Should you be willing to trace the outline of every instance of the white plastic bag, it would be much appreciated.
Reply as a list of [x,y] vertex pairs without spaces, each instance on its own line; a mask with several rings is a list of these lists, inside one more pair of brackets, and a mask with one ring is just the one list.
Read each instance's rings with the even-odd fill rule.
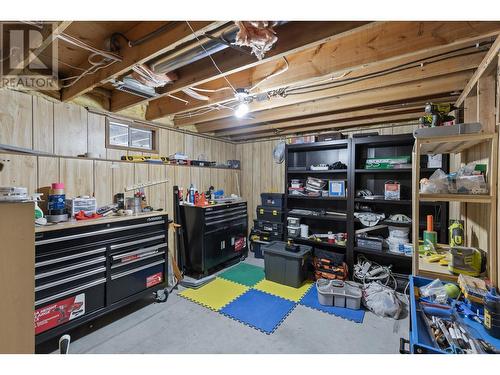
[[389,317],[395,319],[399,319],[404,308],[403,302],[397,297],[396,292],[392,289],[377,282],[372,282],[365,287],[363,291],[363,305],[377,315],[384,317]]

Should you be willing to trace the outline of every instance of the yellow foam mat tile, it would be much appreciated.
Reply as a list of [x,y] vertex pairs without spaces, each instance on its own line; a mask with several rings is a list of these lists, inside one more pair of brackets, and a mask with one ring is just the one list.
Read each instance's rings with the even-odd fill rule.
[[253,287],[253,288],[282,298],[296,302],[298,302],[310,288],[313,282],[308,281],[299,288],[295,288],[280,284],[267,280],[263,280]]
[[221,278],[216,278],[216,279],[197,289],[187,289],[178,294],[179,295],[194,302],[204,306],[215,311],[219,311],[223,307],[246,292],[250,288]]

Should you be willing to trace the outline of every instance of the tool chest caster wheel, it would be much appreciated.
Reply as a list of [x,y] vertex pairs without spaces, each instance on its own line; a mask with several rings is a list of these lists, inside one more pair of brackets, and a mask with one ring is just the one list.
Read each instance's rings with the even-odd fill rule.
[[168,291],[165,289],[161,289],[155,292],[156,299],[156,302],[162,303],[167,301],[168,297]]
[[410,344],[410,341],[403,338],[400,338],[400,346],[399,350],[400,354],[409,354],[411,353],[410,350],[407,350],[406,347],[407,344]]
[[59,340],[59,353],[62,354],[69,354],[69,348],[71,340],[71,339],[70,335],[66,334],[62,336],[61,336]]

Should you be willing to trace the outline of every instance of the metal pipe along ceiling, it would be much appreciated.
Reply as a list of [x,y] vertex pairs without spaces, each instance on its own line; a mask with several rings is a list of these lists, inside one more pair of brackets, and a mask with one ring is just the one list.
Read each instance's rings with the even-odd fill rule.
[[[213,54],[228,48],[228,45],[219,40],[213,39],[203,44],[204,47],[198,46],[174,57],[166,57],[152,64],[151,68],[156,73],[167,73],[175,70]],[[223,36],[229,42],[233,42],[237,32],[237,28],[236,26]]]

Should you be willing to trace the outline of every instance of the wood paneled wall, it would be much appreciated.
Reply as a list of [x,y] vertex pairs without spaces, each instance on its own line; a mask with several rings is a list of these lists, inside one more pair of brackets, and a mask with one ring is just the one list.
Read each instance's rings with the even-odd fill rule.
[[[176,166],[154,165],[118,161],[124,151],[105,148],[105,116],[88,112],[85,108],[77,105],[64,103],[54,103],[43,98],[9,90],[3,88],[0,92],[0,143],[33,149],[50,153],[55,156],[34,156],[6,153],[0,153],[0,160],[5,164],[0,176],[0,186],[26,186],[30,192],[43,191],[53,182],[65,182],[67,197],[94,194],[99,205],[112,203],[114,193],[123,192],[125,185],[168,178],[168,183],[145,189],[150,204],[156,208],[162,208],[172,215],[172,185],[187,187],[192,182],[197,188],[205,190],[211,185],[218,189],[223,189],[228,193],[238,193],[240,171],[223,169]],[[220,163],[230,159],[236,159],[236,144],[160,128],[159,133],[159,150],[161,155],[168,155],[175,152],[185,152],[196,159],[201,154]],[[81,159],[75,156],[88,152],[100,153],[102,160]]]

